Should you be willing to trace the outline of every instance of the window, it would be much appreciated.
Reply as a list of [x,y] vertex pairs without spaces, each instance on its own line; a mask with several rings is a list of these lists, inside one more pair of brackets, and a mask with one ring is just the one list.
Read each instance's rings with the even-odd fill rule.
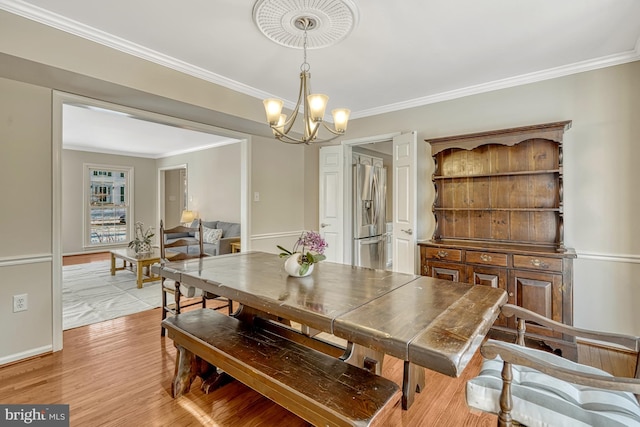
[[93,165],[85,165],[85,193],[88,197],[85,208],[86,225],[85,230],[85,241],[87,246],[99,246],[124,243],[130,241],[130,225],[128,220],[131,216],[130,201],[132,197],[130,189],[133,172],[132,168],[124,168],[115,166]]

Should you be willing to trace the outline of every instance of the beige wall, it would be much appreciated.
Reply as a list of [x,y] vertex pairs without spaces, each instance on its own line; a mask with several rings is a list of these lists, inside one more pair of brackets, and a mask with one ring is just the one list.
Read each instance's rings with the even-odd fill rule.
[[157,168],[163,168],[187,164],[188,198],[187,205],[190,210],[196,211],[202,220],[220,220],[232,222],[240,222],[240,209],[241,204],[240,195],[240,180],[241,162],[240,143],[236,143],[204,150],[158,159]]
[[[51,93],[48,89],[0,78],[0,180],[1,186],[0,233],[3,243],[0,247],[0,326],[0,364],[11,360],[6,357],[21,358],[51,350],[52,300],[52,168],[51,129]],[[28,310],[13,314],[13,295],[28,294]]]

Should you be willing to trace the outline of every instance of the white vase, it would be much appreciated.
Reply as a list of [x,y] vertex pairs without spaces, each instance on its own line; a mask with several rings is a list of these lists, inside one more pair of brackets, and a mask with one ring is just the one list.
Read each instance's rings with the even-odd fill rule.
[[310,265],[308,270],[304,275],[300,275],[299,273],[301,266],[299,263],[299,260],[302,255],[301,253],[294,253],[285,260],[284,267],[285,271],[291,276],[296,277],[305,277],[311,274],[315,265],[313,264]]
[[138,245],[137,249],[139,249],[135,252],[138,254],[144,254],[151,253],[152,249],[151,243],[147,242],[142,242]]

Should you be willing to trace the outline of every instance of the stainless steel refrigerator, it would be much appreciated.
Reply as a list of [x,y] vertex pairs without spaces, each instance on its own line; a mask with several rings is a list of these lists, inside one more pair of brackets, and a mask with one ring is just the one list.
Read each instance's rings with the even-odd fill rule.
[[353,168],[353,230],[354,234],[353,249],[353,265],[378,269],[386,269],[386,228],[385,224],[386,194],[386,170],[381,167],[357,164]]

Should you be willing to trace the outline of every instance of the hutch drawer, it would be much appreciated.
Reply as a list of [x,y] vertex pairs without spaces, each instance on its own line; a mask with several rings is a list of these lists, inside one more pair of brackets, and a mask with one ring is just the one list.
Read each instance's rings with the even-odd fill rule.
[[530,269],[540,270],[547,271],[556,271],[558,272],[562,271],[562,258],[553,258],[533,256],[513,255],[513,264],[515,268]]
[[465,260],[467,263],[478,264],[490,265],[495,266],[507,267],[508,263],[508,255],[504,253],[481,252],[475,251],[466,251],[466,255]]
[[462,259],[462,252],[461,250],[446,248],[447,249],[435,248],[427,248],[425,253],[425,257],[429,259],[439,260],[454,261],[460,262]]

